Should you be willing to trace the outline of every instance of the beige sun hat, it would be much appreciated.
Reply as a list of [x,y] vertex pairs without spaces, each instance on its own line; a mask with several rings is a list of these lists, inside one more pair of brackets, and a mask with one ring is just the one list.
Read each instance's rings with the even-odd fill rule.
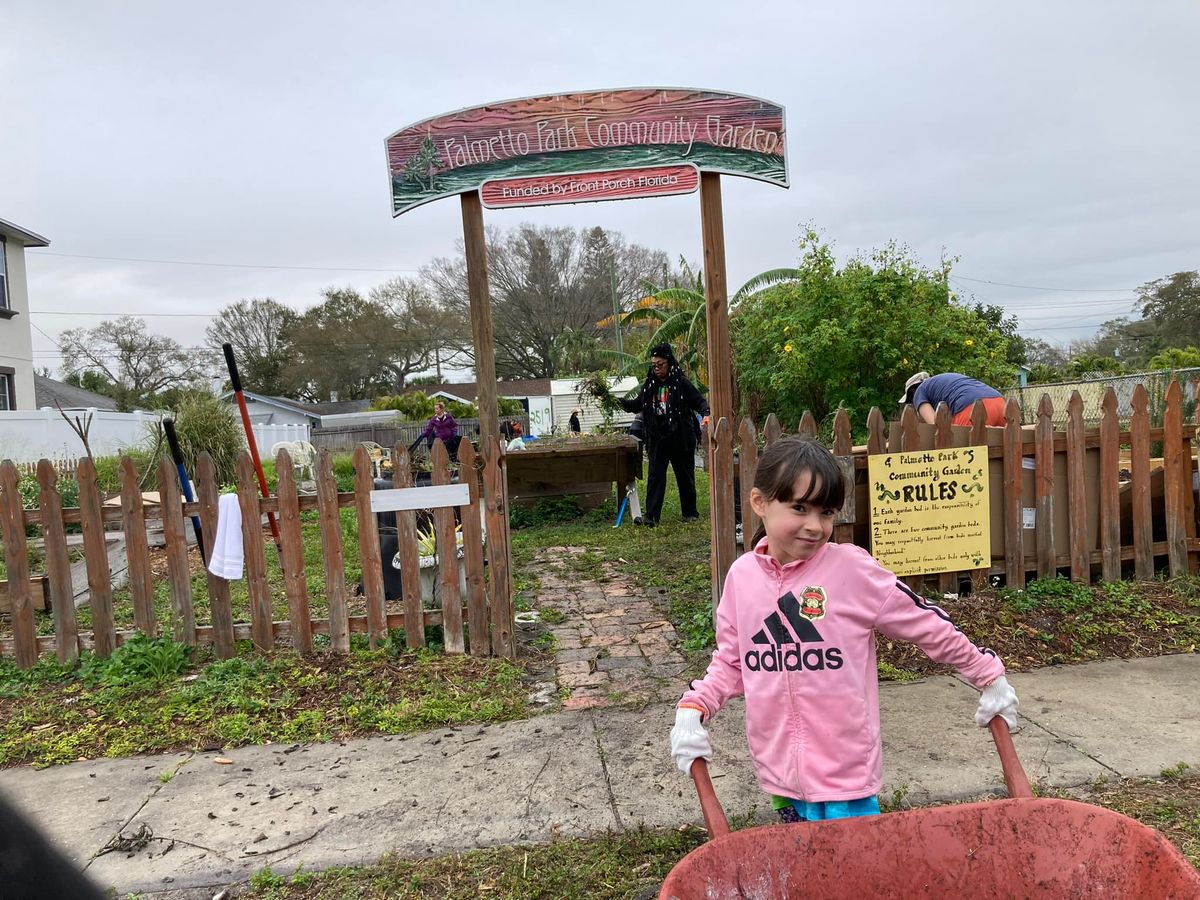
[[906,404],[909,391],[920,384],[925,380],[931,377],[929,373],[925,371],[921,371],[911,376],[905,383],[904,393],[899,397],[898,404]]

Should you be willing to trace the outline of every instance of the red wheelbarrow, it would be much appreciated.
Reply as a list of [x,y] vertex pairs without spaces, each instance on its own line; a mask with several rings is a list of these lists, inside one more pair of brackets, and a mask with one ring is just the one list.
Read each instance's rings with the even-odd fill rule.
[[1076,801],[1034,798],[1004,721],[998,717],[989,725],[1001,760],[1010,799],[905,811],[868,817],[752,828],[731,833],[702,758],[691,767],[711,841],[690,853],[673,868],[662,887],[659,900],[698,900],[812,898],[895,898],[899,900],[947,898],[1200,898],[1200,873],[1158,832],[1118,813]]

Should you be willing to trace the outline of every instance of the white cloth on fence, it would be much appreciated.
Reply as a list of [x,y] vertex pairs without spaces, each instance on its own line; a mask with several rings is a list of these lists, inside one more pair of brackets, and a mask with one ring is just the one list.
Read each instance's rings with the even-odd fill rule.
[[213,574],[224,579],[241,579],[243,572],[244,555],[242,531],[242,518],[238,495],[230,493],[221,495],[219,499],[216,534],[212,539],[208,569]]

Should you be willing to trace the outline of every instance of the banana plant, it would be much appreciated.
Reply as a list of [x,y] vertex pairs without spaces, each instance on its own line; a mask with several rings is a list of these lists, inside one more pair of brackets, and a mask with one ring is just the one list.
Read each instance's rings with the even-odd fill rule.
[[[650,283],[646,284],[647,295],[634,303],[632,309],[621,317],[622,326],[641,322],[655,324],[657,328],[649,339],[650,347],[665,342],[671,344],[682,367],[700,385],[707,385],[707,328],[706,305],[702,272],[694,271],[684,258],[680,260],[682,286],[658,287]],[[729,299],[729,308],[734,315],[742,302],[775,285],[800,278],[800,270],[795,268],[778,268],[765,271],[746,281]],[[620,375],[640,374],[646,361],[632,355],[608,350],[597,350],[598,357],[617,364]],[[612,325],[611,317],[599,323],[597,328]]]

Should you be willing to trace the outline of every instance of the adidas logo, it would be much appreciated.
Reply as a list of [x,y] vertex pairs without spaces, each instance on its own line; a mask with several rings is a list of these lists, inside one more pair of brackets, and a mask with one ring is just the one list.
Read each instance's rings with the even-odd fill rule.
[[749,671],[814,671],[840,669],[844,663],[840,647],[813,647],[805,649],[800,646],[805,643],[824,643],[823,638],[813,622],[801,615],[799,601],[789,592],[778,599],[778,611],[770,614],[764,621],[764,628],[753,635],[750,642],[763,647],[747,651],[742,662]]

